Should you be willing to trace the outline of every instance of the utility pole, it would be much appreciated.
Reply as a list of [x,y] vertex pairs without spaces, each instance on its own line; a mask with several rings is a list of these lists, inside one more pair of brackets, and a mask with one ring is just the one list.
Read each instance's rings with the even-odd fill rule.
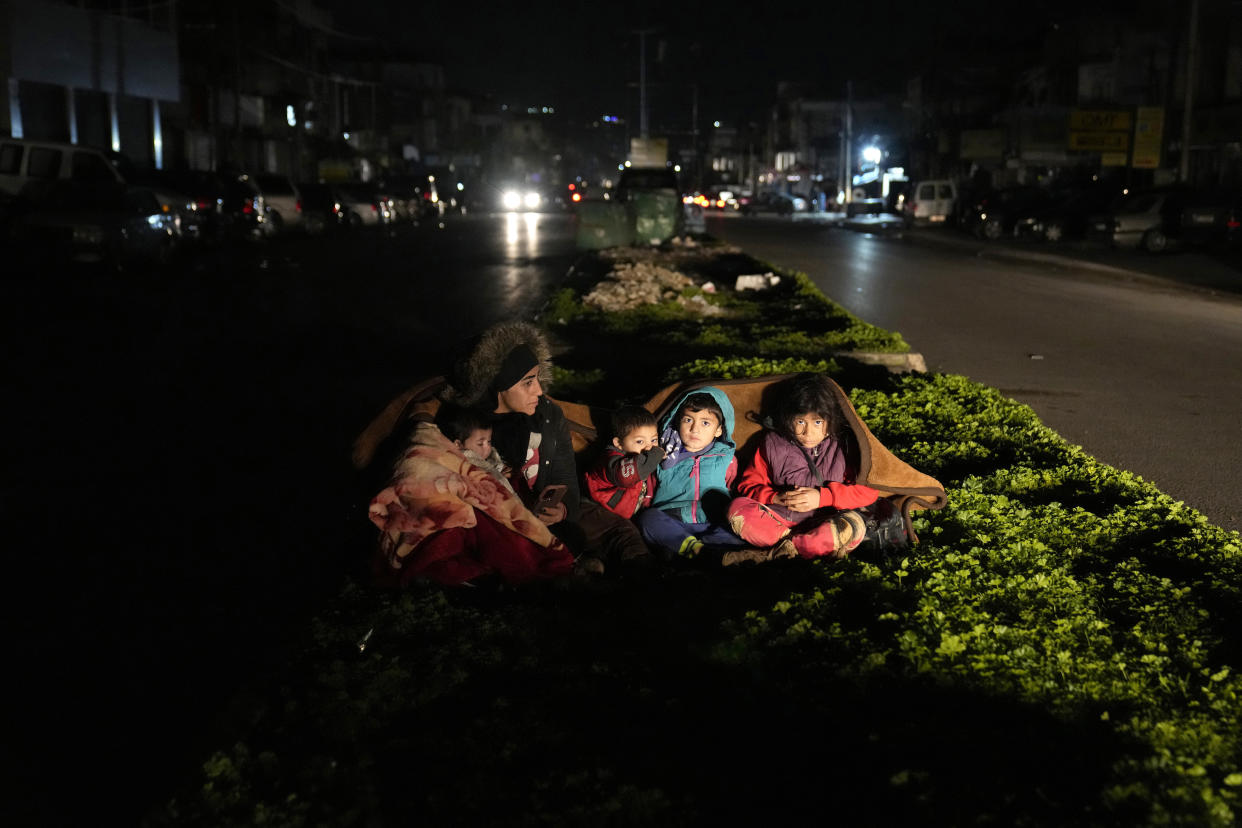
[[646,90],[646,74],[645,41],[646,35],[658,31],[654,28],[634,30],[639,36],[640,42],[640,67],[639,79],[640,97],[640,132],[641,138],[645,139],[649,138],[648,123],[648,116]]
[[240,29],[238,9],[239,3],[235,2],[232,7],[233,83],[233,132],[228,156],[232,165],[240,168],[248,166],[241,158],[241,58]]
[[1199,12],[1199,0],[1191,0],[1187,45],[1186,76],[1179,167],[1179,181],[1185,183],[1189,177],[1189,166],[1196,65],[1197,61],[1197,36]]
[[698,99],[698,87],[697,82],[692,82],[692,123],[691,127],[694,169],[695,167],[695,189],[702,189],[702,160],[700,155],[699,132]]
[[847,81],[846,88],[846,96],[844,142],[844,158],[843,183],[846,211],[849,215],[853,192],[852,175],[852,81]]

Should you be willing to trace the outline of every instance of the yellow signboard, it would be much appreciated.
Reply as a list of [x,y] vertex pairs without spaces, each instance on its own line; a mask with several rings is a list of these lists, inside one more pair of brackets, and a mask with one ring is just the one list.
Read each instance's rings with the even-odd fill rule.
[[1069,135],[1069,149],[1075,151],[1098,152],[1115,152],[1126,153],[1129,149],[1129,132],[1097,131],[1071,131]]
[[1130,131],[1132,124],[1130,111],[1108,110],[1072,110],[1070,114],[1070,121],[1069,128],[1071,132],[1120,131]]
[[1136,117],[1132,166],[1136,168],[1154,169],[1159,167],[1162,153],[1164,117],[1164,109],[1160,107],[1137,107]]
[[633,167],[664,167],[668,159],[668,138],[643,138],[633,137],[631,143],[629,158]]
[[1127,155],[1123,152],[1118,153],[1110,152],[1104,152],[1100,154],[1100,164],[1104,167],[1124,167],[1127,163]]

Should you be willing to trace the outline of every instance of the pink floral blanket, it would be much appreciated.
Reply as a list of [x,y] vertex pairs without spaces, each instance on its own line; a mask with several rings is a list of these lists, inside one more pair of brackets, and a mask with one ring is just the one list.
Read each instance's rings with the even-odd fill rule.
[[[436,533],[453,528],[473,529],[478,523],[477,511],[484,513],[503,528],[522,536],[548,551],[548,560],[537,562],[544,575],[567,570],[572,564],[572,557],[562,544],[497,477],[469,460],[430,423],[418,423],[409,446],[396,467],[392,484],[373,498],[369,508],[369,518],[381,530],[380,551],[393,570],[419,567],[420,545]],[[464,547],[460,554],[470,554]]]

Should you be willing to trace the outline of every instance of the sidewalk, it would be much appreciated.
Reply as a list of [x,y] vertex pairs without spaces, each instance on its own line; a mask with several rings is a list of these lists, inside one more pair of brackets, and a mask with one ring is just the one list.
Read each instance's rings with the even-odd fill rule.
[[1081,241],[1053,244],[1048,242],[1015,240],[985,241],[951,227],[906,227],[902,216],[890,214],[856,216],[848,218],[842,213],[825,212],[795,215],[794,220],[826,224],[860,232],[869,232],[955,248],[979,256],[1087,269],[1124,278],[1176,285],[1188,289],[1242,296],[1242,251],[1223,252],[1177,251],[1162,254],[1150,254],[1137,250],[1119,250]]

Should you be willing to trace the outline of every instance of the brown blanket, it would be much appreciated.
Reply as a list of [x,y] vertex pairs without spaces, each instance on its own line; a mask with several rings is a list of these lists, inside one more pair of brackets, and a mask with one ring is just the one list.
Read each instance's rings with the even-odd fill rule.
[[[919,509],[941,509],[948,503],[945,489],[937,480],[915,469],[891,453],[871,432],[855,411],[847,394],[833,381],[831,386],[848,425],[858,445],[860,461],[857,482],[877,489],[900,509],[912,539],[917,540],[910,524],[910,512]],[[793,375],[778,375],[766,377],[728,380],[694,380],[667,386],[652,397],[644,406],[661,417],[674,402],[693,389],[709,385],[719,388],[728,395],[737,413],[734,440],[743,453],[761,427],[760,416],[766,409],[771,386]],[[355,443],[353,458],[356,469],[368,466],[379,447],[400,421],[408,417],[430,418],[438,404],[432,396],[444,382],[440,377],[416,385],[393,401],[359,436]],[[597,442],[596,411],[586,405],[557,401],[569,421],[575,451],[581,453]]]
[[[948,503],[944,488],[937,480],[915,469],[895,456],[873,435],[854,409],[847,395],[835,382],[830,380],[831,387],[859,450],[859,470],[856,482],[878,490],[882,496],[888,496],[900,510],[911,538],[918,541],[910,523],[910,511],[917,509],[941,509]],[[674,403],[693,389],[709,385],[719,388],[729,396],[736,413],[734,440],[742,455],[761,428],[761,413],[768,411],[767,397],[775,384],[794,375],[778,375],[769,377],[726,380],[694,380],[668,386],[660,391],[644,405],[662,418]]]

